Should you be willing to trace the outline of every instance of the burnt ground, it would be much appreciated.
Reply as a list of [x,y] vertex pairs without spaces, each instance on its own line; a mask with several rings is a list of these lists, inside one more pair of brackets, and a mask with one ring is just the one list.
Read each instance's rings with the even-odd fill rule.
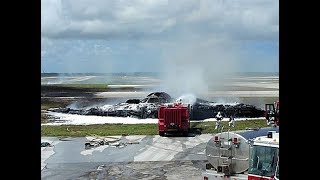
[[[136,87],[128,87],[106,88],[90,88],[72,87],[68,87],[49,85],[41,85],[41,104],[58,104],[62,107],[66,107],[68,105],[72,103],[77,103],[81,106],[88,106],[101,103],[105,104],[109,103],[116,104],[114,103],[124,102],[131,98],[125,97],[121,98],[117,97],[103,97],[95,96],[95,93],[100,92],[135,92],[152,91],[152,89]],[[260,108],[264,108],[264,104],[267,103],[273,102],[279,98],[277,97],[239,97],[236,101],[246,104],[251,104]],[[211,101],[215,101],[220,98],[208,97],[204,99]],[[224,97],[226,101],[234,102],[233,98]]]
[[[42,85],[41,90],[41,101],[43,109],[54,107],[77,109],[77,108],[90,107],[101,106],[107,104],[117,104],[126,101],[131,98],[136,99],[136,97],[132,97],[133,94],[143,92],[147,90],[146,88],[132,87],[101,88],[85,87],[72,87],[49,85]],[[194,106],[194,110],[192,114],[192,119],[199,120],[214,117],[214,111],[220,111],[218,106],[213,110],[212,107],[202,107],[204,106],[199,104]],[[234,109],[230,111],[236,111],[239,113],[239,117],[259,117],[264,113],[260,110],[255,108],[256,104],[251,104],[254,106],[242,107],[245,108],[241,110],[242,116],[239,110]],[[117,92],[122,93],[122,92],[129,93],[133,93],[130,95],[117,95],[116,96]],[[111,93],[111,95],[107,96],[101,96],[99,92],[105,93]],[[97,114],[96,109],[93,108],[93,111],[88,114]],[[264,103],[261,103],[261,100],[258,100],[261,110]],[[209,108],[211,110],[208,112]],[[115,92],[116,94],[112,94]],[[247,112],[244,114],[242,113]]]
[[110,88],[91,88],[71,87],[56,86],[48,85],[42,85],[41,88],[41,97],[63,97],[61,96],[68,97],[75,97],[79,96],[88,97],[92,97],[94,92],[126,92],[130,91],[134,92],[135,91],[140,92],[138,91],[146,90],[141,88],[135,87],[130,87]]
[[126,92],[130,91],[133,92],[137,92],[145,90],[145,89],[133,87],[110,88],[93,88],[87,89],[89,88],[73,87],[64,87],[48,85],[42,85],[41,88],[41,104],[58,104],[62,106],[60,107],[65,107],[73,103],[77,103],[80,106],[84,106],[82,107],[89,106],[95,104],[113,102],[124,102],[129,98],[105,98],[97,97],[93,94],[99,92]]

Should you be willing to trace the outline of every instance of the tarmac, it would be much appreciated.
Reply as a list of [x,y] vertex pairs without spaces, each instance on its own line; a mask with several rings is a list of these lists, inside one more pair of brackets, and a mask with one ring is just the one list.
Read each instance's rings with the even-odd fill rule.
[[199,135],[191,135],[188,137],[168,137],[136,135],[132,136],[112,136],[106,137],[112,142],[107,145],[102,145],[88,149],[85,148],[85,143],[95,137],[69,137],[65,138],[49,137],[42,137],[40,142],[49,142],[53,147],[41,147],[41,178],[44,179],[133,179],[201,179],[201,174],[205,169],[205,165],[207,161],[205,150],[206,144],[213,135],[211,134],[203,134]]

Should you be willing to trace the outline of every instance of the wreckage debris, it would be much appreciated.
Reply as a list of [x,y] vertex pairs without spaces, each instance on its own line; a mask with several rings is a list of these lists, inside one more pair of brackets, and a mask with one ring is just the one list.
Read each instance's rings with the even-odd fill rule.
[[122,148],[128,145],[129,144],[139,144],[139,142],[116,142],[121,140],[120,139],[110,140],[105,139],[107,138],[97,138],[85,143],[85,149],[89,149],[94,148],[99,146],[108,145],[119,148]]
[[52,145],[48,142],[41,142],[41,147],[52,147]]
[[[52,108],[48,111],[72,114],[87,115],[108,116],[119,117],[132,117],[141,119],[152,118],[158,118],[158,111],[161,105],[174,102],[174,99],[168,94],[164,92],[153,92],[146,97],[141,100],[137,99],[128,99],[125,103],[121,103],[113,105],[106,105],[99,107],[95,107],[88,109],[82,109],[60,108]],[[223,117],[230,117],[231,115],[236,118],[245,118],[264,117],[264,110],[259,109],[252,105],[240,103],[226,104],[210,102],[202,99],[196,98],[196,102],[190,106],[190,119],[195,120],[203,120],[209,118],[214,118],[219,111],[222,113]]]
[[97,171],[103,170],[106,166],[107,165],[100,165],[99,167],[98,165]]
[[264,116],[264,110],[260,109],[257,109],[255,106],[241,103],[227,104],[212,103],[208,102],[204,103],[198,103],[196,102],[192,107],[190,118],[190,119],[195,120],[201,120],[215,117],[218,112],[222,113],[223,117],[228,117],[232,116],[238,118],[249,118],[260,117]]
[[110,143],[105,143],[102,141],[98,142],[86,142],[85,145],[85,149],[89,149],[95,147],[97,147],[103,145],[107,145]]

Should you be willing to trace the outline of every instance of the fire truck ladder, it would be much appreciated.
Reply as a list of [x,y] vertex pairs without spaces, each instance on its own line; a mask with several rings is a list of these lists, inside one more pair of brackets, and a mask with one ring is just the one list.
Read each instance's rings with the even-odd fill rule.
[[[230,129],[228,129],[228,139],[227,137],[228,142],[227,145],[222,147],[222,143],[219,147],[219,152],[218,150],[219,154],[218,152],[219,156],[219,160],[222,156],[221,154],[221,150],[226,150],[228,151],[227,156],[228,154],[227,159],[231,159],[232,161],[232,146],[230,142],[229,143],[230,139],[229,135]],[[221,132],[222,134],[224,126],[222,126],[220,134]],[[223,164],[226,162],[224,161],[221,163]],[[221,139],[223,139],[222,137]]]
[[[219,157],[218,160],[218,165],[220,161],[221,159],[221,166],[230,166],[232,163],[232,157],[233,159],[232,152],[232,143],[230,141],[232,140],[229,135],[230,129],[228,129],[228,133],[227,140],[228,142],[226,146],[221,147],[222,144],[220,144],[218,154],[219,154],[218,157]],[[228,152],[225,154],[221,154],[222,149],[223,150]],[[221,129],[221,134],[223,131],[223,126]],[[223,144],[224,145],[225,145],[224,141]],[[220,138],[222,139],[221,136]],[[223,157],[225,158],[222,158]]]

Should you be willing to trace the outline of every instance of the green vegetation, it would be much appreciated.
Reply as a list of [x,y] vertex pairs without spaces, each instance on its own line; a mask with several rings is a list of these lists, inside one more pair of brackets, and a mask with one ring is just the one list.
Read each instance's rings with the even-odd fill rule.
[[108,85],[106,84],[42,84],[41,87],[42,90],[47,91],[56,91],[56,92],[68,90],[77,90],[84,91],[82,90],[91,91],[102,91],[107,89],[108,87]]
[[[73,125],[51,126],[47,126],[45,125],[41,126],[41,136],[67,136],[80,137],[93,135],[104,136],[120,135],[124,134],[131,135],[158,135],[158,124],[104,124],[102,125]],[[258,120],[236,121],[236,127],[229,130],[233,131],[238,130],[243,130],[247,128],[266,127],[266,123],[265,119],[256,119]],[[193,129],[199,129],[203,133],[216,133],[220,131],[214,130],[215,122],[191,122],[189,126]],[[226,131],[228,128],[228,122],[224,122],[222,123]]]
[[50,108],[55,108],[64,107],[67,105],[63,103],[56,103],[48,102],[46,103],[41,103],[41,110],[48,110]]
[[[234,128],[230,127],[230,131],[244,130],[247,128],[256,128],[267,127],[266,120],[264,119],[258,119],[256,120],[252,120],[236,121],[235,127]],[[201,133],[217,133],[221,131],[219,130],[215,130],[215,122],[192,122],[190,125],[191,128],[201,129]],[[222,122],[222,126],[224,126],[224,131],[226,131],[229,129],[228,124],[228,122]]]
[[[102,92],[107,91],[110,89],[108,85],[106,84],[42,84],[41,86],[41,90],[44,95],[44,96],[48,96],[44,94],[55,92],[53,93],[65,92],[69,92],[67,93],[73,92],[71,93],[88,92]],[[134,87],[119,87],[117,88],[111,88],[114,90],[134,90],[134,91],[142,88]]]
[[78,137],[90,135],[108,136],[113,135],[120,135],[124,134],[133,135],[153,135],[158,134],[158,128],[157,124],[129,124],[131,125],[125,124],[105,124],[103,125],[73,125],[51,126],[42,126],[41,129],[41,136],[73,136]]

